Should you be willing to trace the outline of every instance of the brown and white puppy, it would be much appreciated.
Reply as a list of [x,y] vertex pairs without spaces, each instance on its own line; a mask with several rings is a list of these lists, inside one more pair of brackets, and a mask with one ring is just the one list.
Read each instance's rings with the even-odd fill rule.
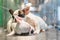
[[46,23],[45,22],[41,17],[37,16],[30,12],[30,6],[27,5],[23,10],[25,15],[25,19],[27,19],[25,21],[31,25],[32,25],[33,28],[34,26],[35,31],[34,29],[34,34],[39,34],[39,33],[44,31],[44,30],[48,28]]
[[[9,34],[14,28],[15,26],[16,28],[17,22],[16,24],[16,20],[13,15],[14,11],[11,9],[9,9],[9,11],[12,16],[7,23],[7,30]],[[21,10],[18,11],[18,16],[23,17],[24,17],[24,13],[23,15]],[[13,26],[13,27],[12,28],[12,26]]]
[[12,16],[7,23],[7,32],[9,33],[15,28],[17,23],[14,21],[16,21],[13,16],[13,12],[14,12],[11,8],[9,11]]
[[[30,9],[29,11],[30,7],[27,7],[22,10],[24,13],[23,13],[25,16],[25,21],[31,25],[34,29],[34,33],[32,34],[39,34],[39,33],[44,31],[44,30],[48,28],[46,23],[45,22],[42,18],[31,13],[30,14]],[[18,11],[17,9],[14,13],[15,14],[13,15],[18,14],[19,9]]]
[[[34,29],[34,34],[38,34],[46,29],[47,29],[47,25],[42,18],[35,15],[29,12],[29,7],[26,8],[20,11],[22,12],[23,11],[25,13],[21,13],[25,15],[25,21],[31,25]],[[20,10],[16,10],[13,14],[13,15],[17,15],[18,17],[19,11]],[[14,29],[13,27],[12,29]],[[12,20],[11,19],[11,21],[12,21]]]
[[7,36],[10,36],[14,34],[20,34],[25,33],[29,33],[29,35],[31,35],[31,31],[35,29],[29,24],[20,18],[19,20],[18,17],[16,21],[18,21],[17,25],[14,25],[17,27],[13,28],[15,29],[11,31]]
[[[7,36],[13,35],[15,33],[15,30],[17,25],[17,20],[18,18],[17,19],[15,18],[16,16],[24,18],[25,15],[23,13],[22,11],[19,10],[19,11],[14,11],[19,13],[15,13],[15,14],[13,14],[13,10],[10,9],[9,12],[11,13],[12,16],[12,18],[8,21],[8,23],[7,23],[7,29],[9,33]],[[24,28],[25,27],[25,30],[26,30],[26,28],[29,29],[29,30],[27,30],[27,32],[29,32],[29,34],[31,34],[31,31],[35,29],[29,24],[24,21],[23,21],[19,24],[20,26],[18,27],[19,28],[21,29],[23,27]],[[22,31],[24,29],[20,30],[20,32],[17,31],[17,33],[20,33],[20,34],[25,32],[26,33],[26,31],[25,31],[24,32]],[[13,21],[14,19],[15,21]],[[22,25],[21,24],[22,24]],[[30,28],[30,29],[29,28]],[[30,30],[30,31],[29,31]]]

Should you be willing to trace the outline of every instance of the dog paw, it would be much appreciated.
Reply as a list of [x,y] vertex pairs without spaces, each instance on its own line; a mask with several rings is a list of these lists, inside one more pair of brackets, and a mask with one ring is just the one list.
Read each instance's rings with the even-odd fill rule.
[[45,32],[44,28],[43,30],[42,28],[40,31],[41,34],[41,32]]
[[40,33],[35,31],[33,34],[36,35],[34,34],[38,34]]

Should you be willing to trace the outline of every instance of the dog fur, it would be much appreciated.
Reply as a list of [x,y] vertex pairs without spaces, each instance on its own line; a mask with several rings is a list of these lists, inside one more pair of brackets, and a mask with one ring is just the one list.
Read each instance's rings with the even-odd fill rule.
[[[34,34],[38,34],[44,30],[47,29],[47,25],[42,18],[38,17],[38,16],[36,16],[34,14],[30,13],[31,15],[27,15],[25,19],[27,19],[25,21],[30,24],[32,27],[34,27],[35,31],[34,31]],[[6,23],[9,25],[8,28],[6,29],[11,30],[11,29],[8,29],[8,28],[11,28],[14,29],[14,25],[12,27],[11,22]],[[14,11],[14,13],[11,14],[18,15],[18,12],[19,10]],[[14,19],[11,18],[9,21],[13,21]],[[24,10],[21,11],[21,12],[24,12]],[[22,13],[23,14],[23,13]],[[12,19],[12,20],[11,19]],[[13,28],[12,28],[13,27]]]

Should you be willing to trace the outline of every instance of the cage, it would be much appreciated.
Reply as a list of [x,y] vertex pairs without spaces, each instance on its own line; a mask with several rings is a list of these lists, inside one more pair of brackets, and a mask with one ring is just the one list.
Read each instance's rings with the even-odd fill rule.
[[[60,34],[59,33],[60,33],[60,31],[59,30],[55,29],[57,24],[59,21],[58,21],[58,10],[57,9],[58,9],[58,6],[60,6],[60,1],[59,0],[27,0],[28,2],[31,2],[33,5],[32,5],[33,10],[31,10],[32,13],[37,16],[40,16],[42,19],[45,20],[46,23],[47,23],[49,28],[52,26],[52,28],[45,32],[44,33],[42,33],[36,36],[35,34],[34,36],[20,36],[20,37],[19,36],[12,36],[12,37],[8,37],[6,36],[6,33],[4,33],[4,31],[3,31],[6,27],[7,26],[7,23],[8,21],[11,18],[11,14],[9,13],[9,11],[8,11],[9,9],[13,9],[14,11],[21,8],[21,4],[24,3],[24,0],[0,0],[0,29],[2,33],[2,35],[0,35],[1,37],[0,38],[1,40],[19,40],[20,39],[20,40],[60,40],[59,38],[60,36],[59,36]],[[42,37],[42,39],[39,39],[40,37]],[[44,36],[42,37],[42,35]],[[58,26],[60,25],[60,24]],[[39,36],[39,35],[41,35]],[[3,29],[3,30],[2,30]],[[2,31],[3,31],[3,32]],[[33,37],[33,38],[32,37]],[[28,39],[27,39],[28,38]]]

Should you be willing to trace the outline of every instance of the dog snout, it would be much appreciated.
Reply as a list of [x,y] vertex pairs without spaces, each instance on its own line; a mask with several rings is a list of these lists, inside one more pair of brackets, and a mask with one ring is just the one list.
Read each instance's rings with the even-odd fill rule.
[[21,17],[25,17],[25,15],[22,11],[18,11],[18,16]]
[[26,16],[24,14],[20,14],[17,16],[24,18]]

